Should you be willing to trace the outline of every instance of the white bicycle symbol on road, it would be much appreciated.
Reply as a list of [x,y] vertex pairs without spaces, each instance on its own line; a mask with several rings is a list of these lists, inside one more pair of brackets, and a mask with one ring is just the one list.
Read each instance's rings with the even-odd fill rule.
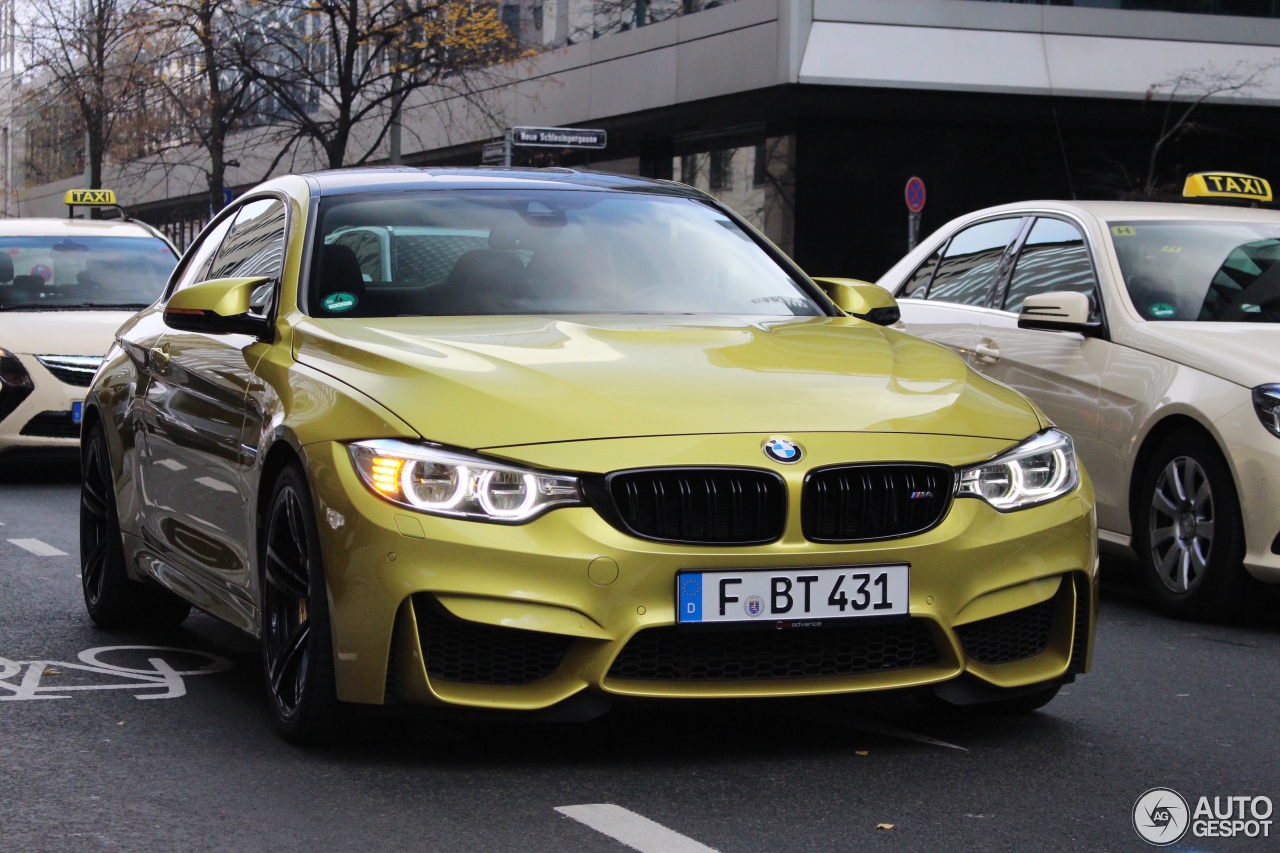
[[[233,665],[229,660],[207,652],[169,647],[141,646],[107,646],[87,649],[77,655],[79,663],[46,660],[18,661],[0,657],[0,702],[69,699],[76,692],[108,690],[134,690],[136,700],[174,699],[186,695],[185,677],[211,674],[231,669]],[[102,655],[130,652],[136,657],[140,653],[153,653],[145,658],[150,668],[131,667],[105,662]],[[204,660],[203,664],[191,669],[177,669],[164,659],[166,654],[171,658]]]

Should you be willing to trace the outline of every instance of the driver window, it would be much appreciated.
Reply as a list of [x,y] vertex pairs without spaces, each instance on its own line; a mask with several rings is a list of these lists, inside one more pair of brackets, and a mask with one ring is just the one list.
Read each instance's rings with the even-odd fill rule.
[[202,235],[197,244],[187,251],[187,261],[174,288],[174,292],[184,289],[195,283],[209,279],[208,270],[218,249],[230,228],[232,220],[228,218]]
[[1065,221],[1040,217],[1035,223],[1019,254],[1004,302],[1003,310],[1018,313],[1026,296],[1052,292],[1069,291],[1083,293],[1090,298],[1090,323],[1100,319],[1093,268],[1083,236],[1075,226]]
[[208,278],[235,278],[269,276],[273,280],[260,286],[253,293],[250,302],[252,316],[264,316],[269,308],[275,288],[283,269],[286,219],[284,204],[279,199],[269,198],[248,202],[237,214],[226,239],[219,250],[208,273]]
[[992,287],[1000,270],[1007,247],[1019,233],[1024,222],[1024,218],[1009,218],[980,223],[960,231],[950,240],[927,292],[927,300],[979,306],[986,305]]

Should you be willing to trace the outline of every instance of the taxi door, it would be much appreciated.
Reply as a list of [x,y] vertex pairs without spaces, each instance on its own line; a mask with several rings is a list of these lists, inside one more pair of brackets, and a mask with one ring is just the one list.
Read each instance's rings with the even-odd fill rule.
[[1074,332],[1019,329],[1017,323],[1023,300],[1029,295],[1061,291],[1083,292],[1091,298],[1093,321],[1102,316],[1095,270],[1083,236],[1075,224],[1062,219],[1037,217],[1019,248],[1006,287],[996,298],[996,309],[986,313],[979,329],[974,354],[974,367],[982,373],[1020,391],[1039,405],[1052,421],[1074,438],[1077,453],[1087,468],[1093,467],[1092,450],[1096,442],[1101,380],[1111,344],[1104,339]]
[[903,324],[907,332],[948,347],[973,364],[973,351],[981,321],[989,312],[988,305],[993,287],[1002,277],[1007,266],[1009,249],[1025,224],[1025,217],[1014,216],[980,222],[958,231],[908,278],[897,294]]
[[[209,580],[224,591],[243,597],[248,586],[256,538],[251,517],[253,470],[257,447],[245,447],[246,396],[261,349],[258,337],[248,334],[206,334],[166,328],[150,347],[149,384],[145,395],[150,419],[148,440],[149,458],[144,475],[146,491],[153,505],[148,517],[154,542],[162,551]],[[206,238],[175,289],[209,279],[253,275],[279,275],[284,243],[285,208],[281,201],[273,198],[249,201]],[[269,308],[274,283],[252,301],[261,312]]]

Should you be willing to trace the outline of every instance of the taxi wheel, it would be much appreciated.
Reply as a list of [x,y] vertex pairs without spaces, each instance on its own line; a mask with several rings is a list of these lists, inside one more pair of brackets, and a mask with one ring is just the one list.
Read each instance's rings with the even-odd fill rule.
[[181,623],[190,612],[190,604],[157,585],[140,583],[130,579],[127,572],[105,432],[101,424],[95,424],[88,429],[82,443],[82,474],[80,512],[80,547],[82,588],[87,611],[94,623],[103,628],[142,627],[172,627]]
[[284,468],[274,485],[261,539],[260,562],[262,569],[262,641],[264,670],[270,704],[278,730],[285,739],[300,743],[320,742],[334,737],[343,719],[343,706],[337,700],[327,595],[315,516],[305,475],[296,464]]
[[1157,449],[1143,477],[1134,527],[1134,546],[1142,564],[1145,580],[1160,609],[1171,615],[1189,619],[1211,619],[1226,616],[1243,604],[1252,581],[1242,567],[1245,545],[1240,507],[1230,470],[1213,440],[1191,431],[1169,435]]

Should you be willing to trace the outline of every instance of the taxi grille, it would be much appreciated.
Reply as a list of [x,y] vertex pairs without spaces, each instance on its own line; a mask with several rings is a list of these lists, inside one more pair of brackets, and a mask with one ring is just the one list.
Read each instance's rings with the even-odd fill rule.
[[[1045,651],[1049,645],[1054,619],[1056,597],[1042,603],[959,627],[956,630],[968,656],[981,663],[990,665],[1008,663],[1033,657]],[[1070,587],[1064,584],[1063,589],[1069,592]]]
[[21,428],[20,435],[28,436],[63,438],[76,438],[80,436],[81,428],[80,424],[73,421],[71,413],[64,411],[46,411],[34,416]]
[[867,464],[820,469],[809,474],[804,484],[802,500],[802,522],[805,538],[817,542],[850,542],[905,537],[923,532],[939,524],[945,515],[951,501],[953,477],[951,469],[941,466],[913,464]]
[[478,684],[513,685],[528,684],[550,675],[559,667],[574,640],[569,636],[501,627],[461,620],[449,614],[430,596],[414,595],[414,608],[425,666],[430,678],[442,681]]
[[102,361],[102,357],[39,355],[35,358],[52,374],[63,383],[79,387],[88,387]]
[[618,472],[607,477],[608,492],[618,520],[625,531],[641,538],[678,543],[732,545],[763,544],[780,538],[785,524],[786,499],[784,482],[777,474],[762,470],[726,468],[673,468]]
[[853,675],[925,666],[937,661],[938,651],[927,626],[920,619],[901,623],[814,629],[796,629],[771,631],[717,632],[660,627],[643,630],[630,640],[610,667],[608,677],[618,679],[668,681],[731,681],[768,680]]

